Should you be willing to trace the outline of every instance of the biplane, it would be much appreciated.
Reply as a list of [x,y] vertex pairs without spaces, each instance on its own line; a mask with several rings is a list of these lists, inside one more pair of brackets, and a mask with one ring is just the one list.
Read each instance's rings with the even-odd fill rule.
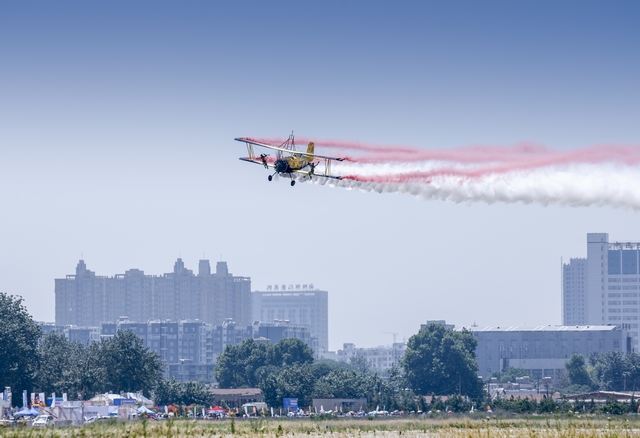
[[[297,151],[295,145],[293,133],[287,140],[279,146],[275,146],[264,143],[248,138],[235,138],[235,140],[246,143],[248,156],[239,158],[240,160],[261,165],[267,169],[273,169],[274,173],[268,176],[268,180],[272,182],[273,176],[278,175],[285,176],[291,178],[291,186],[295,185],[294,175],[298,175],[304,178],[312,179],[312,176],[335,179],[341,179],[340,176],[331,175],[331,161],[342,161],[345,159],[320,155],[314,153],[314,142],[308,144],[306,152]],[[269,149],[275,151],[275,159],[264,153],[256,155],[253,147],[259,147]],[[321,167],[316,171],[318,164]]]

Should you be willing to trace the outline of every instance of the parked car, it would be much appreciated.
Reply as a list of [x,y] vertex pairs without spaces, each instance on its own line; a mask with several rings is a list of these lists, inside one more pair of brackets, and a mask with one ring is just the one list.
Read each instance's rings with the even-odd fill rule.
[[35,419],[32,424],[33,427],[43,427],[50,426],[54,425],[54,417],[51,415],[40,415],[35,418]]

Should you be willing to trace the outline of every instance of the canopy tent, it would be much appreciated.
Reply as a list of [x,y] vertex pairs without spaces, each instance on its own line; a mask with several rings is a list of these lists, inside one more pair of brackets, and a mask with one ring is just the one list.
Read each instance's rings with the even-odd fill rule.
[[38,416],[39,415],[39,411],[38,410],[34,408],[29,408],[31,409],[24,409],[20,411],[13,414],[14,419],[15,418],[19,418],[27,416],[34,417]]
[[154,414],[155,412],[151,410],[144,406],[141,406],[141,407],[137,409],[137,412],[141,414]]

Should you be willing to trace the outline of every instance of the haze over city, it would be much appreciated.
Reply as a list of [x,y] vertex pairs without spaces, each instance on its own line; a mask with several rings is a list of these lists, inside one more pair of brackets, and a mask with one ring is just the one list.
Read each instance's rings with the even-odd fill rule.
[[[586,233],[609,233],[611,241],[639,241],[638,214],[629,204],[605,202],[611,196],[634,191],[617,177],[633,167],[607,166],[597,184],[606,186],[603,205],[571,207],[559,200],[489,204],[484,196],[457,202],[304,183],[291,187],[286,180],[267,182],[268,171],[238,161],[247,151],[234,137],[286,137],[292,132],[307,139],[328,139],[431,150],[453,150],[473,146],[511,147],[526,142],[565,152],[601,145],[639,146],[640,84],[640,29],[636,23],[640,7],[636,2],[404,2],[400,3],[340,2],[305,3],[285,2],[90,3],[72,1],[3,3],[0,7],[0,36],[3,67],[0,71],[0,200],[0,291],[21,296],[36,321],[54,321],[54,280],[73,273],[80,258],[98,275],[113,276],[135,267],[155,276],[171,271],[178,256],[193,270],[201,258],[226,261],[233,275],[251,277],[253,291],[274,284],[310,284],[329,292],[329,349],[336,350],[345,342],[372,347],[412,336],[427,319],[443,319],[454,325],[560,325],[561,259],[586,256]],[[535,174],[529,190],[548,183],[541,174]]]

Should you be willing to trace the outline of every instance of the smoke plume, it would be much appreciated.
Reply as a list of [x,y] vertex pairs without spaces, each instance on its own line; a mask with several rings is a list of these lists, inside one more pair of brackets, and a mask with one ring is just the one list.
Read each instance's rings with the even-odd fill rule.
[[[313,178],[314,183],[378,193],[407,193],[426,200],[436,199],[455,202],[518,203],[547,205],[556,204],[571,206],[609,206],[640,210],[640,145],[598,145],[570,150],[557,150],[531,143],[522,143],[509,147],[480,145],[451,149],[425,149],[400,146],[381,146],[333,140],[313,140],[296,138],[298,144],[315,141],[317,152],[346,159],[332,162],[332,174],[342,176],[341,180]],[[260,139],[271,144],[280,144],[279,139]]]

